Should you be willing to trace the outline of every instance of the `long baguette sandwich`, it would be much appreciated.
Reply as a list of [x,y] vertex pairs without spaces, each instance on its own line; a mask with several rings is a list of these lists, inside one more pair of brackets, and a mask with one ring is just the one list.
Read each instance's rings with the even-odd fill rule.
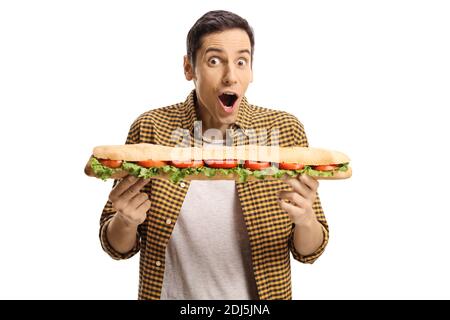
[[235,180],[241,182],[256,180],[271,180],[286,177],[294,177],[304,173],[318,179],[345,179],[351,177],[353,171],[349,165],[350,159],[342,152],[316,148],[265,146],[252,145],[240,146],[208,146],[203,148],[195,147],[172,147],[144,143],[135,144],[95,147],[92,155],[85,167],[85,174],[105,180],[110,178],[119,179],[129,174],[139,177],[168,179],[174,183],[178,183],[181,179],[192,180]]
[[351,177],[352,171],[349,165],[350,159],[343,153],[336,151],[314,148],[296,147],[260,146],[256,145],[232,146],[182,147],[173,147],[151,144],[129,144],[127,145],[99,146],[94,148],[93,153],[85,168],[85,174],[105,180],[110,178],[119,179],[129,174],[144,178],[157,178],[168,179],[174,183],[178,183],[181,179],[192,180],[235,180],[241,182],[252,180],[267,180],[280,179],[284,177],[294,177],[304,173],[319,179],[343,179]]

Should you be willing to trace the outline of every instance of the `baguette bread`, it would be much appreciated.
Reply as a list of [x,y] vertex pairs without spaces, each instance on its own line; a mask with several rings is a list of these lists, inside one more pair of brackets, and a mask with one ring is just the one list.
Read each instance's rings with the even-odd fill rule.
[[221,159],[230,159],[258,161],[300,163],[310,165],[325,165],[335,163],[347,163],[351,161],[346,155],[340,152],[326,149],[303,147],[288,147],[248,145],[244,146],[209,146],[205,148],[193,147],[171,147],[152,144],[131,144],[127,145],[98,146],[93,149],[93,156],[100,159],[120,160],[129,161],[142,161],[150,159],[154,160],[169,161],[177,160],[178,161],[200,160]]
[[[261,146],[254,145],[236,146],[213,146],[209,145],[203,148],[195,147],[173,147],[151,144],[129,144],[125,145],[99,146],[94,148],[93,153],[85,168],[85,173],[90,176],[97,177],[92,164],[93,159],[103,159],[133,162],[145,161],[150,159],[154,161],[180,161],[233,159],[233,160],[270,162],[275,165],[282,162],[289,163],[296,163],[305,165],[309,169],[304,172],[318,179],[343,179],[351,177],[352,171],[348,164],[350,160],[348,156],[341,152],[318,148],[296,147]],[[183,175],[184,180],[238,180],[242,177],[232,172],[218,170],[212,176],[198,173]],[[294,176],[294,170],[290,174],[278,175],[265,174],[258,177],[252,174],[246,174],[245,181],[281,179],[290,176]],[[131,173],[123,168],[111,169],[106,178],[120,179]],[[325,173],[318,172],[314,166],[327,165],[342,165],[341,170]],[[151,178],[170,179],[170,173],[159,171],[156,175]],[[295,170],[296,176],[300,173]]]

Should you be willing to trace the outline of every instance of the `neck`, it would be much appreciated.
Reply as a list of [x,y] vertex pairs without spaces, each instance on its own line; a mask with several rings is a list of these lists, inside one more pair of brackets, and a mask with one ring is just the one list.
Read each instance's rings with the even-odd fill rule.
[[[210,129],[215,129],[207,133],[206,137],[209,138],[214,137],[215,140],[219,140],[224,139],[226,133],[226,129],[229,129],[231,126],[231,124],[224,124],[216,121],[205,109],[206,108],[198,108],[196,105],[196,109],[198,117],[202,122],[202,135],[206,136],[205,135],[205,132]],[[218,133],[217,131],[220,131],[221,135],[220,137],[217,137]]]

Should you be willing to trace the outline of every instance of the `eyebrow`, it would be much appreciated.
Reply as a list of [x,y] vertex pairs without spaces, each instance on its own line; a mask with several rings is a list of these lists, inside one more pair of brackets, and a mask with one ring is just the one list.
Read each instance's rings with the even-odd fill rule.
[[[211,47],[207,49],[206,48],[205,55],[210,52],[218,52],[223,53],[224,51],[224,50],[220,48]],[[240,49],[242,50],[238,50],[237,53],[248,53],[250,56],[251,54],[250,50],[246,49]]]

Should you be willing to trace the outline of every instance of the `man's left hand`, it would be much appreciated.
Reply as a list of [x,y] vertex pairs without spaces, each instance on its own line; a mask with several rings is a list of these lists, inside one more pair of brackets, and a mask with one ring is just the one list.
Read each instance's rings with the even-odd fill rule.
[[[307,226],[317,221],[313,208],[313,205],[316,199],[316,193],[319,185],[318,181],[308,175],[304,174],[297,177],[282,180],[292,187],[293,191],[281,191],[278,195],[280,200],[279,201],[281,208],[287,212],[293,223],[297,226]],[[282,200],[289,200],[292,204],[288,203]]]

